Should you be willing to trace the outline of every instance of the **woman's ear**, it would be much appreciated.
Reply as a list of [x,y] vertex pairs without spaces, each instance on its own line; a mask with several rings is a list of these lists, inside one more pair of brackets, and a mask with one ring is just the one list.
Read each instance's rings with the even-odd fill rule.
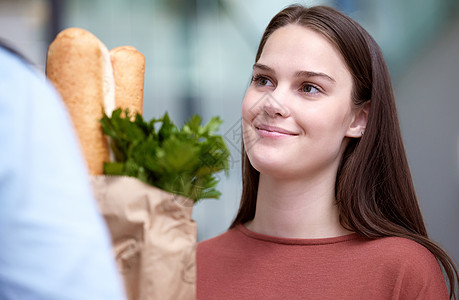
[[355,110],[352,122],[350,124],[346,134],[347,137],[356,138],[360,138],[364,134],[367,122],[371,104],[369,100],[361,106],[355,109]]

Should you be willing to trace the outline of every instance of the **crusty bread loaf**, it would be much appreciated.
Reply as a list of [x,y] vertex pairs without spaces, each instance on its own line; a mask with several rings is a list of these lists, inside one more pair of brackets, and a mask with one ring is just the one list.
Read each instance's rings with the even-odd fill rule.
[[128,108],[131,114],[137,112],[142,114],[143,108],[143,95],[144,83],[145,61],[145,57],[132,46],[122,46],[109,50],[115,82],[115,99],[116,107],[121,107],[123,110]]
[[[110,115],[114,105],[114,84],[113,73],[107,48],[92,34],[85,30],[77,28],[69,28],[59,33],[48,49],[46,69],[47,76],[55,86],[65,102],[74,123],[85,158],[87,162],[90,174],[95,175],[103,174],[103,163],[109,160],[109,150],[107,140],[103,134],[99,121],[102,117],[104,109]],[[104,104],[104,101],[112,102],[112,104]]]

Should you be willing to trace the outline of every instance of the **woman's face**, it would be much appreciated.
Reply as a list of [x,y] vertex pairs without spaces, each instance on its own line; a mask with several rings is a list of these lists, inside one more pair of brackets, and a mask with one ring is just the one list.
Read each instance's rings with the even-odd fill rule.
[[351,96],[353,82],[352,77],[339,53],[330,42],[321,35],[310,29],[297,25],[289,25],[276,30],[268,39],[260,57],[253,69],[253,79],[244,97],[242,108],[244,145],[251,163],[260,173],[281,178],[306,178],[310,176],[335,176],[343,152],[347,143],[346,137],[360,137],[362,118],[352,103]]

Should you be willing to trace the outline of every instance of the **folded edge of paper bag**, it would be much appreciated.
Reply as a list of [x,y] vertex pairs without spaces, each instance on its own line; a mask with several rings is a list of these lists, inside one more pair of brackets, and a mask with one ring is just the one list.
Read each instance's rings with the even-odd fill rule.
[[193,205],[193,201],[184,197],[170,193],[144,183],[137,179],[123,176],[102,176],[91,176],[91,183],[102,214],[105,219],[111,235],[118,266],[124,280],[127,295],[130,300],[171,299],[195,299],[196,279],[195,256],[197,233],[196,223],[191,218]]

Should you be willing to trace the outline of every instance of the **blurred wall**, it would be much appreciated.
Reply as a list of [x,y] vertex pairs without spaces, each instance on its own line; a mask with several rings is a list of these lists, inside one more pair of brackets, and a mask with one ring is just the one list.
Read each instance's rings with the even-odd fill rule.
[[415,186],[430,236],[448,251],[459,264],[459,122],[459,19],[451,23],[424,49],[418,53],[400,79],[394,83],[403,137],[412,173]]
[[50,15],[50,9],[48,1],[44,0],[0,0],[0,38],[6,41],[18,49],[28,58],[32,61],[38,70],[43,71],[48,43],[48,23]]

